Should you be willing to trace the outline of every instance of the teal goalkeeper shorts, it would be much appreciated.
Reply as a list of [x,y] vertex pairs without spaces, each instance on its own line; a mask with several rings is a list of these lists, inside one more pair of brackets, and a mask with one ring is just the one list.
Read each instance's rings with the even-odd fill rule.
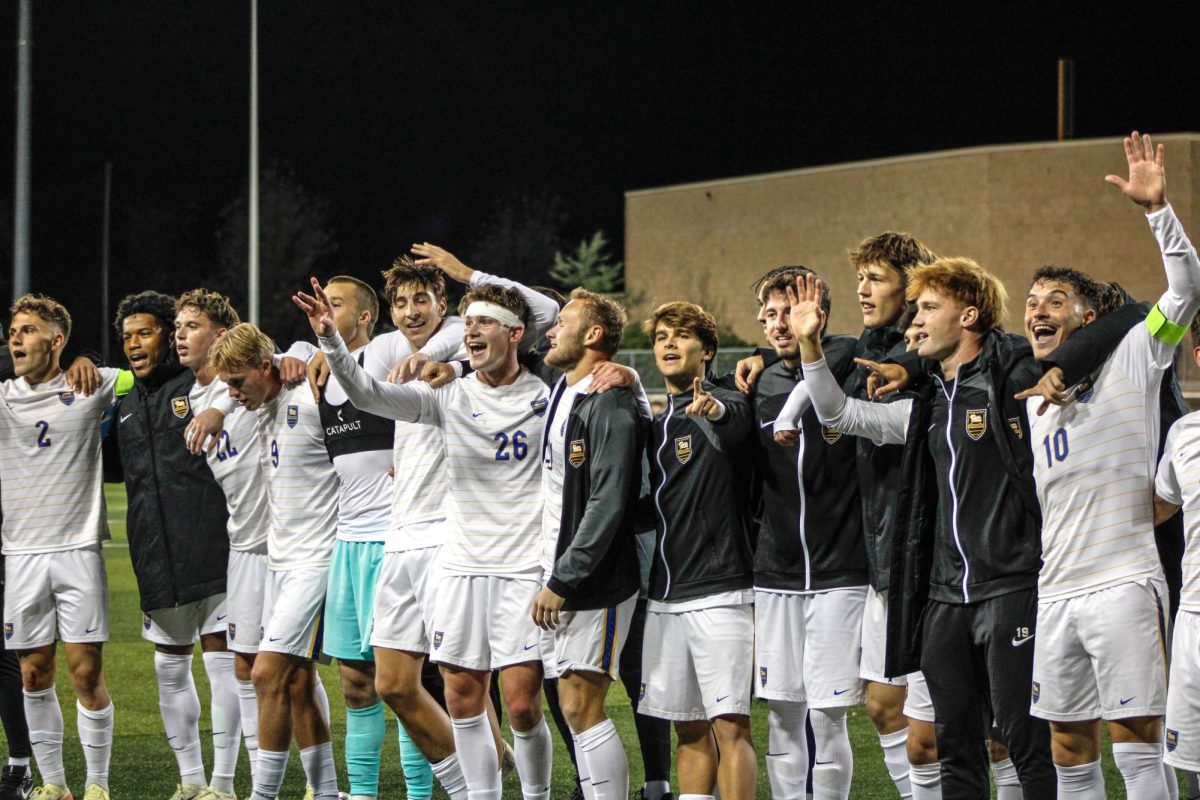
[[341,660],[374,661],[374,655],[370,640],[375,589],[384,554],[384,545],[382,541],[358,542],[336,540],[333,547],[325,607],[325,625],[323,653]]

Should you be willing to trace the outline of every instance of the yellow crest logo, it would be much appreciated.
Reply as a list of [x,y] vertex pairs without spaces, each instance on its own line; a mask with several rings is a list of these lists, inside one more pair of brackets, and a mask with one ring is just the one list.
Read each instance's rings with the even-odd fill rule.
[[1023,439],[1023,432],[1019,417],[1008,418],[1009,426],[1015,436],[1019,439]]
[[987,408],[981,409],[966,410],[965,427],[967,435],[973,440],[979,440],[987,430]]
[[189,400],[187,396],[179,396],[171,399],[171,409],[175,416],[181,419],[186,418],[190,410]]
[[822,426],[822,433],[824,438],[828,444],[835,444],[842,436],[842,432],[834,428],[826,426]]
[[692,442],[691,435],[675,438],[675,455],[680,464],[687,464],[692,456]]
[[578,439],[570,442],[568,449],[568,461],[572,467],[577,468],[583,465],[586,460],[586,448],[584,439]]

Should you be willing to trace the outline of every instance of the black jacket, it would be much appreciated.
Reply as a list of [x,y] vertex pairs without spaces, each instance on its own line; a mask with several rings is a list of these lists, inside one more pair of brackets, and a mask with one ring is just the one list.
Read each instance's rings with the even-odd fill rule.
[[[546,586],[565,599],[564,611],[608,608],[639,592],[641,582],[633,521],[642,482],[641,461],[648,422],[640,414],[634,395],[628,389],[616,388],[603,393],[575,395],[565,431],[566,454],[553,453],[553,457],[565,459],[562,512],[553,569]],[[546,419],[555,416],[552,408]]]
[[[862,534],[862,510],[855,465],[857,449],[852,437],[822,426],[811,407],[802,417],[803,433],[796,447],[781,446],[773,440],[773,424],[796,384],[803,378],[802,372],[780,361],[764,369],[756,384],[754,399],[759,444],[755,463],[760,493],[760,522],[754,555],[755,587],[768,590],[813,591],[867,585],[867,563]],[[849,336],[825,336],[822,341],[832,373],[844,383],[851,370],[855,339]],[[731,375],[721,379],[724,388],[733,388]]]
[[190,455],[184,444],[183,431],[193,416],[187,396],[194,383],[194,373],[175,363],[156,368],[147,381],[136,380],[133,389],[120,402],[116,428],[128,497],[127,533],[143,611],[148,612],[193,602],[225,591],[229,547],[226,499],[202,455]]
[[726,407],[722,418],[713,421],[685,414],[693,398],[692,390],[669,396],[667,408],[652,422],[647,450],[651,477],[650,494],[643,502],[653,514],[656,537],[650,576],[649,599],[679,601],[740,589],[748,589],[754,584],[750,540],[750,484],[752,472],[754,413],[750,402],[738,392],[717,388],[706,382],[705,387]]

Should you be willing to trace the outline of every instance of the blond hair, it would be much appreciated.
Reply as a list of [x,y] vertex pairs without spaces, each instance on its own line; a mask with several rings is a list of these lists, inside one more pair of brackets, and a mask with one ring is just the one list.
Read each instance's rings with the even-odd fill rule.
[[63,335],[65,340],[69,338],[72,327],[72,320],[65,306],[47,295],[28,293],[15,300],[10,309],[10,318],[19,313],[33,314],[44,320],[50,327]]
[[613,299],[578,286],[570,293],[571,301],[579,301],[583,306],[583,318],[586,325],[595,325],[600,327],[602,331],[600,349],[609,357],[618,351],[627,321],[627,314],[623,307]]
[[210,352],[210,363],[217,372],[227,374],[245,367],[259,365],[264,359],[271,360],[275,352],[274,342],[256,326],[250,323],[239,323],[227,331],[225,335],[214,343]]
[[965,258],[941,258],[929,264],[920,264],[909,271],[906,295],[908,300],[915,301],[926,289],[954,299],[965,306],[977,308],[978,321],[974,329],[980,332],[1002,327],[1006,312],[1007,292],[1001,281],[972,260]]

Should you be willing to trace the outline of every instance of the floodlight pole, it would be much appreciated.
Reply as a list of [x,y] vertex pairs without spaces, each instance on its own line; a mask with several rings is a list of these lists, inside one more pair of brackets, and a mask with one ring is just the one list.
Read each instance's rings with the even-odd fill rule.
[[251,29],[250,140],[248,206],[249,217],[247,233],[248,245],[248,308],[249,322],[259,325],[260,286],[259,241],[259,175],[258,146],[258,58],[257,35],[257,0],[251,0]]
[[17,50],[18,70],[16,124],[13,262],[13,282],[12,287],[14,300],[28,292],[30,284],[31,149],[30,128],[31,104],[32,31],[31,24],[31,0],[20,0]]

